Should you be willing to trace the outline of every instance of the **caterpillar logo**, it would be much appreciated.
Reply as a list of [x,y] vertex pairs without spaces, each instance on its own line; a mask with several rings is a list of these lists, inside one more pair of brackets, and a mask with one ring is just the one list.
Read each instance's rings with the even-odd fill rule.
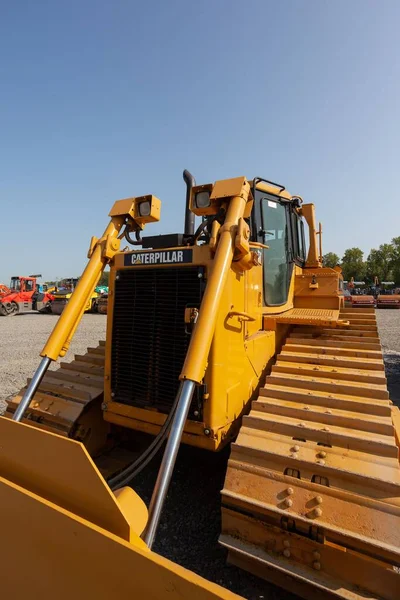
[[182,249],[184,250],[159,251],[145,252],[135,252],[124,255],[124,265],[126,266],[154,265],[169,264],[188,263],[192,263],[192,250]]

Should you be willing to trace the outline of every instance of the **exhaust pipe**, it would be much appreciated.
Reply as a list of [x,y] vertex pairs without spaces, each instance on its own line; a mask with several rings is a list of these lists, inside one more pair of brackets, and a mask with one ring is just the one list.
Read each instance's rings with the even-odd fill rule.
[[183,172],[183,178],[187,186],[186,195],[185,219],[184,226],[184,236],[190,236],[194,235],[195,225],[195,217],[194,213],[190,209],[190,204],[191,190],[196,184],[195,178],[193,176],[186,168]]

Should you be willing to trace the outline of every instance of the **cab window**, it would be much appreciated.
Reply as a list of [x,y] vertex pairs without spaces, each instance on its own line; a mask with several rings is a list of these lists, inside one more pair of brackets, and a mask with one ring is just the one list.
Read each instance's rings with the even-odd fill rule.
[[291,270],[289,267],[289,240],[290,232],[286,206],[275,199],[264,197],[261,200],[261,212],[264,243],[270,247],[264,250],[264,295],[265,303],[270,306],[283,304],[287,301],[289,285],[289,277]]
[[304,226],[304,222],[302,218],[297,218],[297,229],[298,233],[299,249],[299,258],[303,261],[307,260],[306,259],[306,250],[305,241]]
[[304,263],[305,259],[304,227],[303,220],[297,213],[294,209],[291,213],[291,219],[293,258],[301,267]]
[[14,291],[20,291],[20,280],[18,279],[11,279],[10,289]]

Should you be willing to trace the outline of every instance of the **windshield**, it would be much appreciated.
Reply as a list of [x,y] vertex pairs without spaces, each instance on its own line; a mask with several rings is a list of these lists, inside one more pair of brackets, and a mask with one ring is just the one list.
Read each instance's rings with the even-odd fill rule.
[[19,278],[12,278],[11,281],[10,285],[10,289],[14,291],[20,291],[20,283],[21,283]]

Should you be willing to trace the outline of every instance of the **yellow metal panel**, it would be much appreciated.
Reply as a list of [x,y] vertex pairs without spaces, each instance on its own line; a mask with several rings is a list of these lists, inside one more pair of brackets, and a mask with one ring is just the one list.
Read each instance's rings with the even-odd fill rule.
[[234,197],[241,197],[247,201],[247,196],[242,195],[243,191],[246,186],[247,181],[245,177],[239,177],[235,178],[216,181],[213,187],[211,194],[211,200]]
[[0,418],[0,437],[1,441],[0,472],[2,476],[31,491],[118,535],[123,538],[129,540],[129,524],[119,509],[117,501],[104,481],[83,445],[70,439],[1,417]]
[[124,216],[129,214],[133,219],[135,216],[135,197],[124,199],[115,201],[115,202],[109,213],[110,218],[111,217]]
[[9,599],[51,600],[56,596],[58,600],[85,599],[107,600],[118,598],[145,600],[238,600],[239,597],[154,553],[144,548],[139,539],[130,543],[0,477],[0,504],[7,518],[2,520],[0,546],[3,574],[1,588],[2,598]]

